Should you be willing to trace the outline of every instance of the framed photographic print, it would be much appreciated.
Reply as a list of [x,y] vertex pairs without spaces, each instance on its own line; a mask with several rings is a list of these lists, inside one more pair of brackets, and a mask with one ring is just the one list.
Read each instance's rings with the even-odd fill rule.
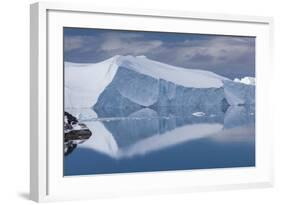
[[270,106],[269,90],[272,71],[272,19],[268,17],[243,16],[172,11],[164,11],[105,8],[97,8],[93,5],[50,3],[36,3],[31,6],[31,169],[30,196],[32,200],[43,201],[135,195],[140,194],[163,193],[271,186],[273,182],[271,114],[265,109]]

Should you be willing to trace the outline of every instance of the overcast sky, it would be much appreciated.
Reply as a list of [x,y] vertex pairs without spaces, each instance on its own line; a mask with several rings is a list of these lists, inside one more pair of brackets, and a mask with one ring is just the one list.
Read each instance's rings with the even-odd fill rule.
[[177,66],[188,68],[209,70],[232,79],[236,77],[255,76],[255,37],[249,37],[226,36],[212,35],[188,34],[156,32],[127,31],[94,29],[64,28],[64,55],[65,61],[84,63],[95,63],[109,58],[115,55],[144,55],[151,59]]

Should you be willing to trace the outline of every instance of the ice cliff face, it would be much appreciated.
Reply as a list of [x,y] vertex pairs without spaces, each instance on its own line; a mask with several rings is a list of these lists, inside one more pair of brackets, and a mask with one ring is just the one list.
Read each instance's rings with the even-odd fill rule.
[[104,117],[110,114],[112,109],[117,110],[122,110],[120,114],[125,115],[144,108],[161,109],[160,107],[188,107],[187,110],[198,111],[206,111],[214,109],[223,109],[230,105],[243,105],[255,103],[255,85],[236,81],[231,80],[208,71],[181,68],[165,64],[142,57],[124,56],[116,56],[105,61],[95,64],[81,64],[65,63],[65,107],[93,107],[97,114]]

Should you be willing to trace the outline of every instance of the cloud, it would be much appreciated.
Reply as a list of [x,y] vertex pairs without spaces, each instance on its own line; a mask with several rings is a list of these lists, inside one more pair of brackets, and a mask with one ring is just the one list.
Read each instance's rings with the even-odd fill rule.
[[67,54],[69,52],[75,52],[79,54],[82,54],[86,52],[95,52],[100,46],[100,37],[92,36],[77,35],[75,36],[65,36],[64,39],[64,50],[66,53]]
[[83,43],[83,38],[81,36],[77,36],[71,37],[66,36],[64,39],[64,49],[66,52],[78,49],[82,47]]
[[188,34],[183,38],[178,38],[174,36],[170,40],[166,34],[149,35],[152,33],[140,32],[112,31],[108,31],[98,32],[94,35],[85,35],[65,36],[65,43],[64,45],[66,60],[84,62],[97,62],[111,57],[115,55],[144,55],[155,60],[174,65],[189,68],[196,68],[214,71],[219,74],[234,75],[229,77],[242,77],[246,75],[254,76],[255,58],[255,39],[247,37],[224,36],[208,35],[199,35],[194,38],[190,38]]
[[206,40],[187,40],[182,43],[182,45],[174,47],[172,52],[169,48],[169,52],[173,53],[177,56],[175,58],[178,64],[186,63],[195,64],[200,63],[207,66],[214,65],[226,64],[229,62],[237,62],[238,59],[243,59],[240,57],[245,57],[244,60],[247,60],[247,57],[252,57],[250,55],[254,53],[254,49],[250,41],[245,41],[244,39],[237,37],[224,37],[220,36],[218,37],[214,37],[210,39]]
[[255,43],[254,38],[235,37],[214,36],[204,39],[200,39],[186,40],[182,42],[174,43],[170,43],[164,42],[161,47],[156,50],[155,53],[151,54],[154,60],[162,59],[163,62],[171,64],[188,68],[195,68],[213,71],[219,74],[224,75],[231,78],[238,77],[242,77],[246,75],[254,76],[255,72]]
[[145,55],[151,53],[153,53],[163,45],[163,42],[160,40],[152,40],[146,39],[144,35],[133,33],[120,33],[122,32],[112,33],[111,32],[101,35],[89,36],[85,35],[71,36],[66,36],[64,41],[64,45],[65,55],[69,57],[75,61],[79,57],[82,59],[86,59],[90,61],[100,61],[118,54],[119,55]]
[[161,40],[148,40],[142,35],[134,34],[136,35],[129,34],[117,35],[111,34],[107,34],[104,38],[100,48],[101,51],[107,52],[110,54],[116,53],[120,55],[128,54],[135,55],[139,55],[151,52],[160,47],[163,43]]

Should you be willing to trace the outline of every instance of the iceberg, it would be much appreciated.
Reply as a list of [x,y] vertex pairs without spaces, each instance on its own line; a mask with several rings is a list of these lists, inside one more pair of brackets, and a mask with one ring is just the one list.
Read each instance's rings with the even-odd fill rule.
[[243,126],[255,123],[255,79],[249,77],[232,80],[209,71],[177,67],[152,60],[144,56],[116,56],[98,63],[81,64],[65,62],[65,110],[73,114],[80,121],[86,124],[95,136],[78,146],[96,151],[117,159],[141,155],[159,150],[185,142],[205,138],[216,139],[225,141],[234,139],[227,139],[218,133],[234,131],[238,133],[244,132]]
[[156,109],[160,107],[176,107],[185,106],[194,112],[202,112],[207,113],[210,108],[217,107],[224,109],[231,105],[247,105],[255,103],[255,83],[244,83],[248,81],[254,82],[254,78],[248,78],[240,80],[232,80],[209,71],[176,67],[149,59],[143,56],[115,56],[102,62],[93,64],[81,64],[65,62],[65,108],[88,108],[92,107],[100,117],[105,117],[114,111],[121,109],[128,113],[118,113],[121,115],[127,115],[143,108],[147,108]]

